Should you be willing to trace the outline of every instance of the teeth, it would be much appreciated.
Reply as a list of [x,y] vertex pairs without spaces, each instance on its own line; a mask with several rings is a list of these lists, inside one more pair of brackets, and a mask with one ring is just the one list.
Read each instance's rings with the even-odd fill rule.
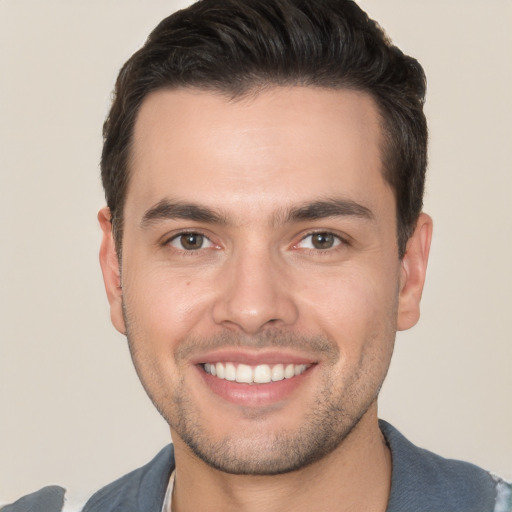
[[282,364],[278,364],[274,366],[273,365],[271,372],[271,377],[272,381],[279,381],[284,379],[284,365]]
[[224,363],[218,362],[216,363],[205,363],[204,368],[205,372],[217,377],[217,378],[249,384],[255,383],[260,384],[279,381],[292,378],[301,374],[310,366],[303,364],[296,365],[292,364],[277,364],[272,366],[265,364],[258,365],[254,367],[244,364],[236,364],[229,362]]
[[284,370],[284,378],[291,378],[295,375],[295,371],[294,366],[293,364],[288,364]]
[[306,365],[296,365],[294,369],[294,372],[295,376],[299,375],[305,371],[306,367]]
[[270,366],[266,365],[258,365],[254,370],[254,382],[257,383],[267,383],[272,381],[271,372]]
[[236,381],[240,383],[252,383],[253,381],[253,372],[251,367],[243,364],[239,364],[236,371]]
[[234,364],[232,363],[226,363],[225,368],[225,376],[224,378],[229,381],[235,381],[236,379],[236,368]]
[[216,370],[216,374],[219,378],[224,379],[225,377],[225,370],[224,366],[220,363],[217,363],[215,366]]

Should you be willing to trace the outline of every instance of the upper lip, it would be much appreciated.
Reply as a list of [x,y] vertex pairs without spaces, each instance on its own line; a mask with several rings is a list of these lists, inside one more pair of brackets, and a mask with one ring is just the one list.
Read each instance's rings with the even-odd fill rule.
[[192,364],[198,364],[224,362],[238,363],[253,366],[264,364],[308,364],[314,364],[316,361],[310,357],[295,353],[282,350],[267,350],[251,351],[236,349],[221,349],[196,355],[190,359]]

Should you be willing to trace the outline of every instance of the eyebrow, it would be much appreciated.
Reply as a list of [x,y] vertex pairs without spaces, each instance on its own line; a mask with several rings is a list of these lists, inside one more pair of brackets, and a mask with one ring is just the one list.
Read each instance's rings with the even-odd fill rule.
[[166,220],[180,219],[189,220],[214,224],[227,224],[226,218],[221,213],[206,207],[191,203],[173,202],[166,199],[163,199],[145,212],[140,223],[143,228],[148,226],[156,222]]
[[279,221],[279,217],[282,217],[285,223],[310,220],[317,220],[332,217],[344,217],[348,216],[371,220],[375,219],[373,212],[368,208],[352,200],[341,198],[328,198],[328,199],[316,201],[292,208],[288,211],[284,211],[284,215],[279,216],[274,220]]
[[[310,202],[279,211],[273,216],[271,224],[275,225],[334,217],[345,217],[350,216],[370,220],[375,218],[373,212],[368,208],[351,200],[340,198],[332,198]],[[167,199],[163,199],[144,213],[140,224],[142,228],[148,227],[152,224],[159,221],[181,219],[207,223],[225,225],[229,223],[227,217],[220,211],[192,203],[174,202]]]

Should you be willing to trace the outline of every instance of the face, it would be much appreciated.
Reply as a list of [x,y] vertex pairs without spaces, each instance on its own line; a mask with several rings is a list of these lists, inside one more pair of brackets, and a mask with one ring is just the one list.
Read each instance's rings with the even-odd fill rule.
[[99,214],[105,233],[101,256],[113,322],[121,332],[126,332],[137,372],[149,396],[170,425],[175,444],[214,467],[232,474],[274,474],[293,470],[311,463],[336,449],[361,419],[375,413],[375,400],[388,368],[396,330],[414,324],[424,273],[424,262],[413,256],[428,246],[428,236],[414,234],[409,251],[401,262],[397,255],[395,197],[382,176],[379,115],[371,98],[361,92],[279,87],[234,102],[212,92],[185,90],[155,92],[144,101],[135,126],[131,180],[126,198],[122,266],[118,269],[106,210]]

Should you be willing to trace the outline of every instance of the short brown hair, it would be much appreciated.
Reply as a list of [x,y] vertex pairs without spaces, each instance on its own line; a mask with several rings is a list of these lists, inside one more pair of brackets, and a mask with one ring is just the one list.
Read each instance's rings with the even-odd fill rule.
[[256,89],[282,85],[295,85],[338,89],[349,88],[367,92],[377,103],[383,122],[384,143],[382,149],[385,178],[395,193],[397,209],[397,234],[400,259],[421,212],[427,159],[427,126],[423,110],[426,87],[425,75],[420,64],[393,45],[376,22],[372,20],[351,0],[203,0],[166,18],[153,30],[143,47],[128,60],[120,71],[115,87],[113,104],[104,125],[104,140],[101,169],[107,204],[110,209],[117,250],[121,254],[124,204],[129,180],[129,160],[135,122],[142,102],[149,93],[164,88],[190,87],[218,91],[235,98]]

